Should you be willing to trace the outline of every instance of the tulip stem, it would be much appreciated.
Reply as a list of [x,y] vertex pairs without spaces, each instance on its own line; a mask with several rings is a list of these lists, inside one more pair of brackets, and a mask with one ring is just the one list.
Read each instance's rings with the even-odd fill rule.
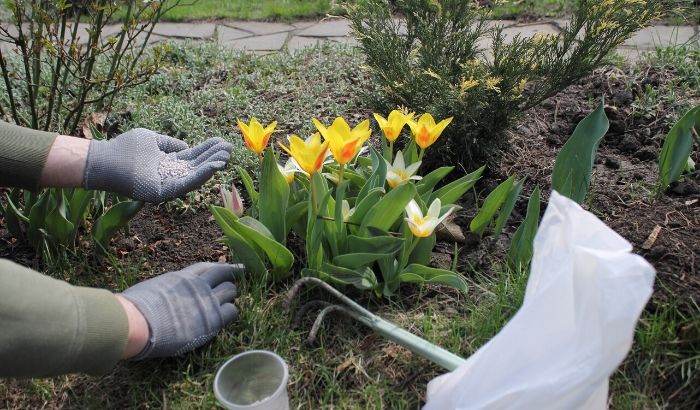
[[343,182],[344,172],[344,164],[339,164],[339,172],[338,176],[339,176],[338,182],[338,186]]
[[393,149],[394,141],[389,141],[389,162],[392,163],[393,161]]
[[262,153],[258,153],[258,158],[259,164],[262,168],[264,159]]
[[418,161],[422,161],[424,155],[425,149],[423,148],[422,147],[419,153]]
[[411,244],[409,247],[408,252],[405,253],[400,263],[401,266],[399,266],[398,271],[399,271],[403,270],[408,263],[410,256],[413,252],[417,246],[421,239],[420,237],[416,237],[412,235],[411,238]]
[[310,177],[310,189],[311,203],[314,216],[317,212],[317,204],[316,191],[314,188],[313,177],[313,173]]

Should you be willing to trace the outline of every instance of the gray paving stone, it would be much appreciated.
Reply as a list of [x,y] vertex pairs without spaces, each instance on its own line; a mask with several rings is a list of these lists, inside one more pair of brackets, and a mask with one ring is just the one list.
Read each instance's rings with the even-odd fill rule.
[[324,20],[299,32],[297,35],[309,37],[336,37],[349,35],[352,31],[349,21],[345,19],[334,19],[330,20]]
[[277,23],[238,21],[231,22],[227,22],[221,23],[227,26],[246,31],[258,35],[263,35],[284,32],[294,30],[294,27],[290,25],[281,23]]
[[399,18],[393,18],[393,20],[394,24],[398,27],[397,31],[399,35],[405,35],[407,32],[407,28],[404,20]]
[[508,28],[505,28],[502,32],[506,38],[506,41],[510,41],[514,36],[518,34],[522,37],[528,38],[540,33],[549,34],[558,34],[559,32],[555,26],[551,24],[532,24],[534,25],[520,26],[516,26]]
[[515,26],[518,23],[514,20],[488,20],[485,24],[489,27],[504,26],[502,27],[507,28]]
[[218,41],[225,44],[230,41],[252,36],[252,34],[248,32],[228,27],[221,25],[217,26],[217,35]]
[[315,46],[326,41],[325,39],[316,37],[312,37],[294,36],[288,41],[287,46],[288,50],[292,51]]
[[291,25],[295,27],[297,29],[305,29],[318,23],[318,22],[314,20],[315,21],[300,21],[291,23]]
[[108,24],[110,25],[105,25],[101,33],[101,37],[103,40],[113,36],[117,36],[121,33],[122,25],[123,24]]
[[[148,44],[153,44],[170,40],[169,38],[157,35],[152,33],[148,38]],[[145,42],[147,34],[146,32],[141,32],[143,33],[138,34],[135,39],[133,43],[133,44],[137,45],[141,45]]]
[[281,33],[259,36],[251,37],[229,41],[226,45],[236,49],[258,51],[273,51],[280,50],[284,45],[288,35],[289,34],[285,32]]
[[212,38],[216,29],[216,25],[211,23],[181,23],[159,22],[154,27],[153,33],[166,37],[189,38],[194,38],[201,39]]
[[0,51],[2,51],[4,53],[11,53],[11,51],[14,47],[14,45],[10,43],[2,41],[0,41]]
[[570,21],[569,19],[552,19],[551,22],[553,24],[559,28],[560,29],[562,29],[568,25]]
[[683,44],[689,42],[694,35],[694,29],[690,26],[656,26],[644,28],[636,33],[623,44],[628,47],[637,47],[643,49],[652,49],[657,46],[669,46]]
[[354,46],[358,46],[359,45],[359,41],[354,37],[350,36],[342,36],[340,37],[328,37],[327,39],[334,42],[346,45]]
[[629,62],[635,62],[640,60],[643,54],[647,52],[646,50],[643,50],[637,47],[631,47],[621,46],[616,49],[616,53],[625,58]]

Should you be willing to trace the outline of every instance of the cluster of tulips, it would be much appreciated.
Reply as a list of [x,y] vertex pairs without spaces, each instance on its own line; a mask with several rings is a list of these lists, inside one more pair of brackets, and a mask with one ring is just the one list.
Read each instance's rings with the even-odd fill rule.
[[[312,121],[318,131],[305,139],[293,134],[289,135],[287,144],[278,141],[279,146],[290,156],[289,160],[283,165],[277,165],[280,172],[290,184],[295,180],[295,174],[300,173],[310,178],[314,174],[322,171],[325,164],[335,162],[339,169],[335,172],[322,174],[337,184],[343,182],[345,167],[354,161],[363,150],[372,133],[369,118],[352,127],[343,118],[338,116],[329,127],[314,117]],[[406,113],[394,109],[386,118],[375,112],[374,117],[388,144],[388,152],[386,181],[391,189],[412,180],[420,180],[421,176],[415,175],[419,168],[426,149],[434,144],[451,121],[452,117],[437,122],[430,113],[425,113],[416,119],[414,113]],[[425,216],[416,200],[411,200],[405,209],[408,223],[413,234],[417,237],[428,237],[441,222],[452,212],[452,208],[440,215],[442,205],[437,197],[430,205]],[[256,118],[251,118],[248,124],[238,120],[238,125],[248,148],[259,156],[261,163],[263,154],[274,132],[278,132],[276,120],[264,127]],[[419,150],[417,161],[407,164],[402,152],[398,151],[394,159],[393,146],[407,124],[412,134],[412,141]],[[344,220],[350,216],[353,211],[346,201],[342,203]]]

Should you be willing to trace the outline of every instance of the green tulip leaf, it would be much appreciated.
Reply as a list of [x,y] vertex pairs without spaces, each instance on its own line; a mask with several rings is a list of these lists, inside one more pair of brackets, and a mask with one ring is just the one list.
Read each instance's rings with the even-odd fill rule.
[[692,133],[694,128],[700,131],[700,105],[697,105],[686,113],[671,129],[667,135],[664,141],[659,160],[659,178],[663,189],[667,189],[670,184],[679,180],[684,170],[688,166],[693,144],[693,137]]
[[609,128],[609,122],[604,111],[604,101],[601,100],[597,108],[591,113],[579,122],[571,136],[563,146],[555,161],[552,177],[552,189],[567,197],[579,203],[583,202],[589,187],[592,169],[599,144]]
[[240,176],[246,190],[254,205],[258,203],[259,193],[255,190],[253,180],[249,173],[241,166],[235,166]]
[[451,166],[447,166],[436,169],[425,176],[419,181],[416,183],[417,193],[421,196],[432,193],[434,187],[452,171],[455,168]]
[[110,208],[101,216],[97,218],[93,226],[92,233],[96,243],[98,251],[106,253],[109,246],[110,240],[117,231],[127,226],[129,221],[141,210],[144,205],[143,201],[126,201],[118,203]]
[[533,255],[533,242],[538,229],[540,208],[540,189],[536,186],[528,202],[527,211],[525,219],[517,229],[511,240],[508,256],[513,268],[517,271],[523,271],[529,264]]
[[486,166],[482,166],[477,170],[458,179],[444,186],[430,194],[428,200],[426,200],[427,193],[423,195],[424,202],[431,204],[436,198],[440,198],[442,205],[452,204],[458,201],[467,191],[473,187],[480,178]]
[[482,235],[486,228],[487,228],[513,188],[515,177],[511,176],[505,181],[498,185],[486,198],[480,210],[470,223],[470,230],[480,236]]
[[302,269],[302,276],[315,276],[327,281],[345,285],[352,285],[359,289],[366,290],[376,288],[378,284],[377,279],[373,271],[367,267],[356,269],[349,269],[337,266],[324,262],[320,270],[308,269]]
[[526,178],[522,178],[517,182],[515,184],[508,194],[508,195],[499,212],[494,229],[494,239],[499,237],[512,212],[514,208]]
[[427,267],[419,264],[411,264],[404,269],[399,275],[399,279],[401,282],[424,283],[433,283],[446,285],[460,290],[466,294],[468,290],[468,286],[466,280],[460,275],[451,271],[440,269]]
[[286,216],[284,212],[280,212],[281,207],[283,209],[287,206],[290,190],[289,185],[279,169],[272,149],[268,149],[265,154],[263,161],[263,167],[260,182],[260,193],[258,202],[259,216],[260,222],[268,228],[277,242],[284,244],[286,240],[287,229],[286,228]]
[[362,221],[360,232],[366,231],[366,227],[370,226],[384,230],[389,230],[394,224],[403,214],[406,206],[416,194],[416,187],[412,184],[403,184],[393,189],[382,198],[375,204],[369,210]]

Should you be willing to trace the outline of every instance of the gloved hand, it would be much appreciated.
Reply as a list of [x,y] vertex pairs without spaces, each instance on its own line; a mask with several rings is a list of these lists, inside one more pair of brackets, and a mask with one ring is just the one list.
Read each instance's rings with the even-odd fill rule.
[[142,313],[149,327],[149,336],[145,349],[132,360],[178,355],[195,349],[205,344],[213,338],[218,331],[238,317],[238,311],[233,301],[237,294],[237,290],[233,280],[244,271],[244,266],[218,263],[197,263],[179,271],[166,273],[138,284],[126,290],[120,295],[127,299]]
[[119,193],[135,199],[150,202],[162,202],[183,195],[200,186],[216,172],[224,167],[234,146],[218,138],[212,138],[192,148],[183,141],[142,128],[136,128],[107,141],[91,141],[86,163],[83,184],[86,189],[95,189]]

